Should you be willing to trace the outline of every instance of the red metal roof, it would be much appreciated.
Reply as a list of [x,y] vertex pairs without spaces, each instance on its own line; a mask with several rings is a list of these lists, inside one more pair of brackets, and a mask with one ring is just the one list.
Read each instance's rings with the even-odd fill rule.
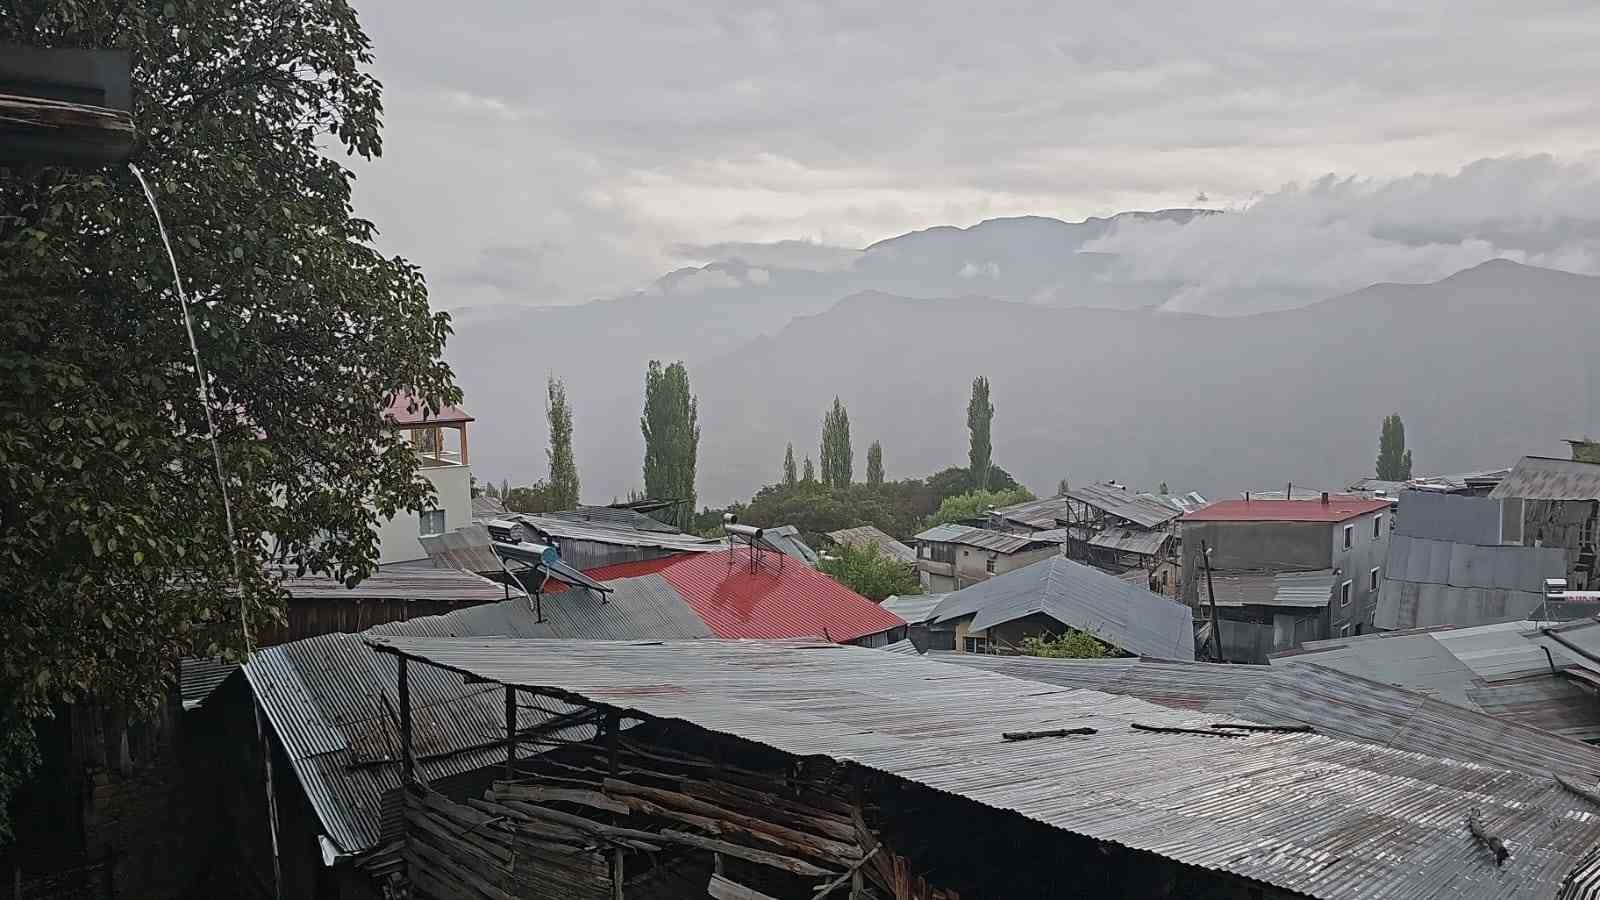
[[[396,397],[384,414],[402,426],[429,424],[439,425],[472,422],[476,420],[457,406],[447,404],[440,409],[437,415],[428,416],[425,404],[408,394],[402,393]],[[409,409],[415,403],[415,409]]]
[[791,558],[784,558],[779,572],[780,553],[764,552],[759,569],[752,575],[748,549],[738,549],[731,567],[727,551],[691,553],[661,559],[616,564],[591,570],[584,573],[599,581],[653,574],[661,575],[719,638],[766,639],[824,637],[840,643],[905,625],[904,620],[823,574]]
[[1274,521],[1320,523],[1336,523],[1360,516],[1386,511],[1390,505],[1387,500],[1372,500],[1336,495],[1325,504],[1320,500],[1232,500],[1216,502],[1183,516],[1182,522],[1235,521],[1242,522],[1259,521]]

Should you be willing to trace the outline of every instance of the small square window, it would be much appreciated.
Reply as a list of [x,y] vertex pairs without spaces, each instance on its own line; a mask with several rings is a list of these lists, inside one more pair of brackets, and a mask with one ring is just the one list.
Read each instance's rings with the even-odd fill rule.
[[1353,580],[1345,580],[1341,586],[1340,591],[1340,607],[1349,607],[1352,597]]
[[1372,533],[1374,540],[1381,540],[1384,518],[1381,514],[1374,517],[1373,522],[1373,528]]
[[1380,567],[1375,567],[1370,570],[1369,577],[1369,590],[1375,592],[1379,590],[1380,576]]
[[419,514],[419,535],[426,536],[440,534],[446,530],[446,514],[444,510],[428,510]]
[[992,556],[986,560],[986,571],[989,573],[995,573],[996,569],[996,559]]
[[1343,531],[1343,548],[1347,550],[1351,548],[1353,544],[1353,525],[1345,525]]

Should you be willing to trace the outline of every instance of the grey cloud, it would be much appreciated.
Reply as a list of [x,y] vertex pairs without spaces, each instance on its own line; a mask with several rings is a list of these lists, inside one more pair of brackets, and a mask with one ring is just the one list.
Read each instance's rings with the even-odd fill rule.
[[1109,277],[1132,282],[1167,281],[1181,284],[1167,304],[1170,309],[1228,314],[1299,305],[1379,282],[1429,282],[1495,257],[1588,274],[1600,273],[1600,167],[1593,158],[1565,162],[1546,156],[1481,159],[1452,174],[1419,174],[1393,179],[1323,178],[1304,186],[1290,185],[1224,215],[1206,217],[1181,227],[1171,223],[1128,220],[1083,249],[1116,255]]
[[[1467,160],[1548,151],[1567,159],[1593,148],[1600,94],[1590,89],[1600,11],[1592,2],[1357,2],[1268,9],[1241,0],[1185,5],[1161,1],[947,4],[750,3],[745,0],[531,5],[504,0],[456,6],[447,18],[421,0],[393,0],[363,8],[385,87],[387,156],[361,172],[357,207],[384,228],[383,249],[412,257],[433,276],[445,303],[572,302],[632,290],[676,265],[744,255],[680,255],[681,245],[763,244],[794,237],[851,247],[926,226],[1032,212],[1068,218],[1184,204],[1200,190],[1219,202],[1244,205],[1260,192],[1332,170],[1388,180],[1415,171],[1450,171]],[[537,269],[494,276],[501,286],[452,276],[479,266],[478,248],[509,243],[548,247]],[[1582,258],[1580,248],[1564,243],[1541,250],[1549,260]]]

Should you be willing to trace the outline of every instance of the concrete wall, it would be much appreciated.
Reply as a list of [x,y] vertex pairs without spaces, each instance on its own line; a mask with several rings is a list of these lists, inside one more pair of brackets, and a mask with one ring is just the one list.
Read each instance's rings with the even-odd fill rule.
[[1600,561],[1596,561],[1593,551],[1586,557],[1581,549],[1586,527],[1592,536],[1590,540],[1600,539],[1600,501],[1525,501],[1524,506],[1523,543],[1530,546],[1560,547],[1566,550],[1568,590],[1600,590]]
[[[946,592],[958,590],[986,580],[990,577],[1024,567],[1059,554],[1058,548],[1054,545],[1012,554],[1003,554],[975,547],[956,545],[954,564],[919,557],[916,564],[923,587],[930,592]],[[995,563],[995,572],[988,572],[988,562],[992,556]]]
[[[1366,515],[1331,527],[1329,546],[1332,565],[1338,571],[1328,617],[1328,637],[1339,637],[1346,625],[1351,635],[1372,631],[1379,591],[1371,589],[1372,569],[1377,568],[1381,586],[1382,568],[1387,560],[1391,519],[1390,514],[1385,511],[1376,537],[1374,533],[1374,515]],[[1351,603],[1341,607],[1339,587],[1345,581],[1351,581]],[[1352,546],[1347,550],[1342,546],[1345,525],[1351,526]]]
[[[434,486],[436,508],[445,510],[445,530],[451,530],[469,524],[471,519],[471,466],[461,465],[423,468],[418,474]],[[428,556],[418,540],[420,524],[419,515],[409,511],[401,511],[392,519],[376,528],[381,545],[379,563],[384,564],[422,559]]]
[[1184,601],[1193,605],[1198,598],[1197,582],[1202,581],[1201,544],[1203,540],[1212,549],[1211,566],[1214,571],[1302,571],[1334,567],[1332,527],[1326,523],[1264,522],[1192,522],[1183,524],[1182,563]]

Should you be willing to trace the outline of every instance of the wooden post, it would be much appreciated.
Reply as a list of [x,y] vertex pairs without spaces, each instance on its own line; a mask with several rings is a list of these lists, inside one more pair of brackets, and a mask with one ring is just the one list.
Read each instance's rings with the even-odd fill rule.
[[1223,656],[1221,644],[1220,623],[1217,613],[1211,567],[1209,560],[1209,549],[1205,540],[1201,540],[1202,559],[1205,572],[1213,628],[1212,635],[1214,657],[1216,662],[1223,662]]
[[406,785],[414,784],[415,780],[413,753],[412,727],[408,677],[406,657],[397,655],[398,687],[398,694],[400,709],[400,723],[402,754],[402,782]]
[[616,710],[607,711],[605,722],[607,741],[610,774],[614,776],[619,773],[619,755],[620,715]]
[[513,780],[516,743],[516,734],[518,719],[516,695],[516,689],[508,685],[505,689],[504,709],[506,728],[506,752],[505,777],[507,781]]
[[613,851],[612,866],[612,878],[613,900],[623,900],[624,870],[624,851],[619,848]]
[[851,900],[865,900],[866,896],[865,890],[864,877],[861,871],[858,869],[851,874],[851,891],[850,896]]

